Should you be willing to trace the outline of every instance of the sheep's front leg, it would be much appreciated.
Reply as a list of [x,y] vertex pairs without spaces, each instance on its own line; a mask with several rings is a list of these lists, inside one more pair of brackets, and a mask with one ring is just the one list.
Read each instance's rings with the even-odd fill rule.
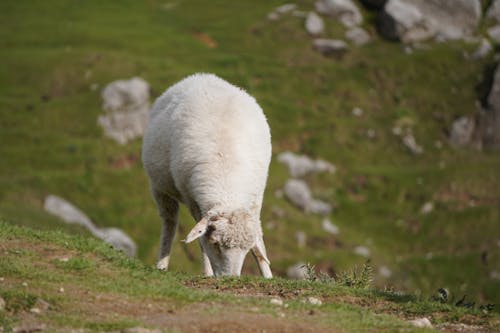
[[163,221],[162,232],[160,242],[160,248],[159,259],[156,267],[161,270],[167,270],[169,265],[170,254],[173,241],[176,231],[178,223],[178,216],[179,206],[178,202],[167,195],[158,191],[152,191],[159,210],[160,215]]
[[264,278],[272,278],[272,273],[270,267],[270,262],[267,256],[265,247],[262,235],[259,235],[256,242],[255,246],[252,249],[252,253],[258,265],[259,269],[261,273]]
[[209,258],[204,249],[203,240],[199,238],[199,242],[202,254],[202,269],[203,275],[208,276],[214,276],[213,270],[210,262]]

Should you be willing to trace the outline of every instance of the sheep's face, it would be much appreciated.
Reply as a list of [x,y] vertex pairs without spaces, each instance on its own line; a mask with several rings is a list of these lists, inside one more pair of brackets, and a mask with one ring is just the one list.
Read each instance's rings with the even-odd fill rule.
[[233,275],[238,276],[241,274],[241,269],[246,255],[250,249],[254,246],[257,234],[258,224],[254,221],[250,215],[244,212],[239,211],[231,214],[215,213],[210,213],[195,226],[186,239],[188,243],[198,237],[210,261],[215,276]]

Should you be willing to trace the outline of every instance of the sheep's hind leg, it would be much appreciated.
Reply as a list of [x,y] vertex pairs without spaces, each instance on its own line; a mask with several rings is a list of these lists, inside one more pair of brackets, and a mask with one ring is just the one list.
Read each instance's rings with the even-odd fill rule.
[[157,263],[157,268],[161,270],[167,270],[169,265],[170,254],[173,241],[176,231],[178,223],[178,219],[179,203],[165,194],[157,191],[152,191],[159,210],[160,215],[163,221],[162,232],[160,242],[160,248],[159,259]]

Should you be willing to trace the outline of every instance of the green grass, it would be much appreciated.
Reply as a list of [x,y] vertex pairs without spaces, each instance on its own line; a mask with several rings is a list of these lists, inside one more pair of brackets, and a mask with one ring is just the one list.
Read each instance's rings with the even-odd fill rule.
[[[45,230],[58,229],[85,235],[82,229],[65,225],[42,210],[45,195],[56,194],[78,205],[97,225],[122,227],[139,245],[139,258],[149,265],[155,263],[161,226],[140,161],[140,139],[122,147],[104,137],[96,121],[101,111],[100,90],[110,81],[140,75],[151,84],[154,98],[174,82],[196,71],[212,72],[248,90],[262,105],[271,126],[274,153],[290,150],[328,159],[337,166],[337,174],[307,177],[315,195],[337,206],[330,218],[342,231],[336,238],[321,231],[321,217],[306,215],[274,196],[288,178],[285,168],[273,159],[262,215],[266,243],[274,272],[284,276],[287,267],[301,260],[338,273],[364,261],[351,251],[359,244],[370,247],[375,274],[379,266],[386,265],[395,273],[389,280],[374,274],[376,286],[392,286],[430,296],[441,286],[484,303],[500,303],[500,283],[489,274],[500,266],[498,223],[500,216],[499,152],[452,149],[447,143],[446,131],[454,117],[474,114],[476,101],[484,94],[483,71],[494,60],[466,61],[462,54],[475,46],[458,42],[427,45],[408,56],[400,45],[375,38],[369,45],[354,47],[341,59],[325,58],[313,51],[301,18],[285,17],[275,22],[266,21],[266,14],[281,1],[236,2],[216,1],[209,5],[202,1],[177,1],[170,9],[161,1],[78,2],[52,1],[31,3],[3,1],[0,5],[0,58],[3,64],[0,69],[0,214],[11,223]],[[200,262],[188,259],[200,257],[196,246],[183,247],[176,240],[170,268],[175,272],[200,273]],[[391,132],[396,124],[409,124],[425,153],[414,157]],[[88,258],[75,258],[75,262],[57,263],[62,270],[86,273],[95,270]],[[182,210],[178,239],[182,239],[193,224],[186,210]],[[293,236],[300,229],[308,234],[308,249],[298,249]],[[329,36],[342,37],[344,28],[332,20],[326,21]],[[198,32],[206,33],[219,44],[215,49],[208,48],[195,37]],[[112,162],[133,155],[138,160],[128,168],[115,169]],[[420,206],[432,200],[436,208],[428,215],[419,214]],[[272,215],[273,205],[286,210],[283,220]],[[244,272],[256,274],[257,266],[249,258]],[[298,1],[299,9],[308,10],[313,7],[313,1]],[[361,107],[365,112],[359,119],[350,114],[353,107]],[[375,129],[376,137],[369,140],[365,131]],[[369,18],[364,27],[374,31]],[[436,148],[435,141],[441,141],[443,148]]]
[[[99,241],[79,236],[72,236],[64,232],[42,231],[19,227],[0,221],[0,278],[0,295],[6,303],[6,311],[0,311],[0,326],[8,332],[30,318],[30,311],[40,301],[48,302],[49,307],[36,316],[36,322],[45,324],[48,331],[59,331],[84,328],[91,332],[114,331],[136,326],[157,327],[165,330],[176,328],[174,324],[159,324],[156,318],[170,313],[182,320],[186,315],[202,318],[217,318],[229,311],[251,313],[261,320],[273,320],[279,322],[282,316],[293,322],[304,322],[313,327],[350,332],[421,332],[404,321],[411,318],[427,316],[436,324],[445,323],[467,322],[494,330],[500,325],[498,314],[482,312],[477,309],[461,308],[412,295],[361,287],[346,287],[334,282],[288,280],[279,278],[269,280],[248,276],[238,278],[230,277],[217,279],[171,272],[167,273],[158,271],[134,259],[128,258]],[[315,306],[303,301],[310,295],[322,299],[323,305]],[[269,303],[271,297],[281,297],[287,306],[278,307]]]

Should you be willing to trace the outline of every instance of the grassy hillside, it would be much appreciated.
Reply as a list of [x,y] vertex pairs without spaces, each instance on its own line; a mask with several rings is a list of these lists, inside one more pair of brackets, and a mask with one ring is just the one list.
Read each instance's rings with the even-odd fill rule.
[[[127,258],[102,243],[92,239],[72,236],[61,232],[43,232],[14,226],[0,220],[0,298],[5,301],[5,309],[0,311],[0,327],[9,332],[12,328],[39,329],[49,332],[101,332],[105,331],[124,332],[133,327],[157,328],[164,332],[258,332],[319,332],[431,332],[435,330],[415,328],[405,321],[427,315],[439,329],[452,331],[458,327],[484,332],[500,329],[500,317],[496,314],[452,306],[438,302],[424,301],[410,295],[376,291],[362,288],[352,288],[316,281],[293,281],[281,279],[266,280],[248,277],[240,279],[233,278],[215,279],[177,273],[162,273],[136,260]],[[323,304],[314,305],[305,300],[311,297],[319,298]],[[271,304],[272,299],[282,299],[283,305]]]
[[[341,228],[338,236],[327,235],[321,228],[321,217],[306,215],[274,195],[289,177],[285,168],[273,159],[262,217],[266,242],[275,273],[284,276],[287,266],[303,260],[331,272],[340,272],[366,260],[352,253],[358,244],[370,248],[374,270],[386,265],[394,274],[388,279],[376,274],[376,285],[415,291],[427,297],[443,286],[459,298],[464,294],[480,303],[500,302],[500,281],[491,275],[500,270],[499,224],[500,218],[500,156],[497,152],[453,149],[448,145],[446,131],[455,117],[476,113],[476,101],[485,93],[484,72],[494,60],[466,61],[463,54],[476,46],[459,42],[423,45],[408,55],[400,44],[383,41],[376,36],[371,13],[365,12],[365,26],[375,39],[363,47],[353,47],[340,59],[325,58],[311,48],[311,40],[303,28],[303,18],[286,16],[277,21],[268,21],[265,14],[283,2],[187,1],[170,2],[156,1],[48,1],[40,2],[0,2],[0,127],[0,215],[13,224],[83,233],[79,228],[68,227],[42,210],[46,194],[57,194],[78,205],[97,225],[122,227],[139,244],[139,259],[153,265],[157,253],[160,225],[140,161],[140,139],[124,147],[104,137],[96,122],[101,110],[100,90],[110,81],[140,75],[152,85],[154,98],[176,81],[194,72],[213,72],[253,94],[266,112],[272,131],[274,153],[290,150],[329,160],[337,166],[337,174],[312,176],[307,179],[317,197],[336,205],[331,220]],[[197,246],[184,247],[176,240],[171,270],[192,273],[200,272]],[[391,129],[400,124],[411,127],[417,141],[424,149],[423,155],[411,155]],[[332,19],[326,22],[329,37],[342,37],[345,30]],[[184,209],[178,239],[182,239],[193,223]],[[293,235],[298,231],[305,231],[309,240],[306,249],[298,248]],[[423,204],[432,200],[435,209],[428,215],[418,213]],[[299,10],[311,10],[314,1],[298,1]],[[257,273],[256,265],[249,260],[244,267],[246,273]],[[350,111],[357,106],[364,110],[362,117],[354,117]],[[273,207],[284,209],[283,219],[273,215]],[[373,129],[375,137],[371,138],[366,133]]]

